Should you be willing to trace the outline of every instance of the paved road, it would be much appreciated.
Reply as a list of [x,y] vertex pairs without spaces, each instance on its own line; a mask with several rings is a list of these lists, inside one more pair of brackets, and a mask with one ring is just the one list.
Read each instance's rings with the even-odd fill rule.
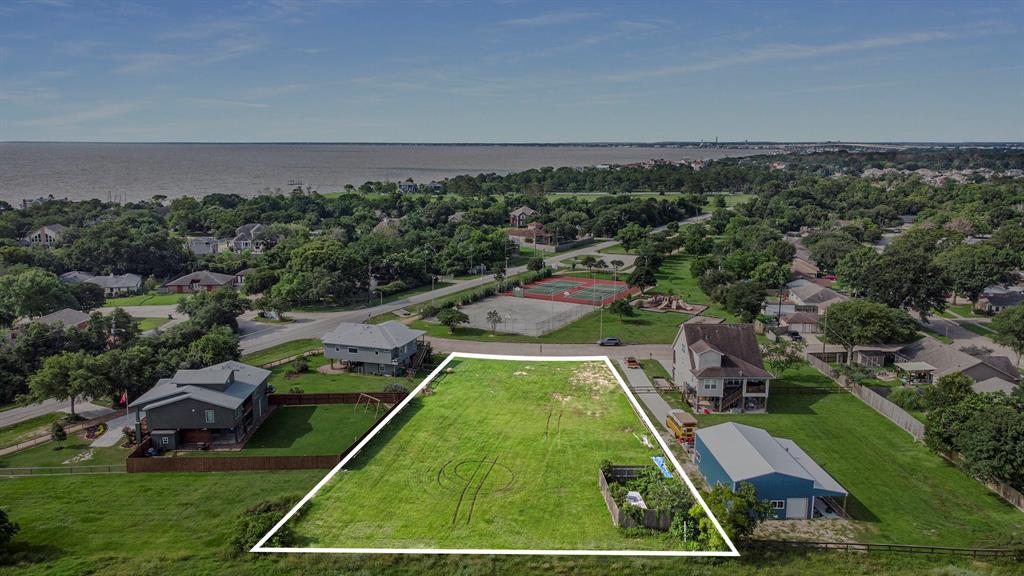
[[930,318],[929,327],[939,334],[946,335],[954,341],[953,345],[958,349],[973,346],[986,348],[992,350],[992,354],[1007,356],[1014,362],[1018,361],[1017,353],[1009,347],[996,343],[989,338],[975,333],[960,326],[956,321],[934,316]]
[[[58,401],[54,399],[49,399],[42,402],[0,412],[0,427],[10,426],[38,417],[55,412],[61,412],[70,413],[70,401]],[[86,402],[78,401],[75,406],[77,414],[87,419],[96,418],[112,411],[111,409]]]
[[603,347],[595,344],[509,343],[461,340],[431,337],[426,337],[436,352],[456,352],[517,355],[574,356],[607,356],[614,358],[633,356],[639,359],[654,359],[671,362],[671,345],[665,344],[633,345],[614,347]]

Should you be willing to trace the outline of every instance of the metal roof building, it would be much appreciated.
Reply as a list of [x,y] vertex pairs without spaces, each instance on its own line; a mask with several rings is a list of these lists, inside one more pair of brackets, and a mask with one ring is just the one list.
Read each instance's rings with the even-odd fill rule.
[[725,484],[735,491],[740,482],[748,482],[756,487],[758,498],[772,502],[772,515],[778,519],[786,518],[807,519],[820,515],[841,514],[848,492],[792,440],[773,437],[766,430],[736,423],[730,422],[698,430],[694,448],[694,459],[702,475],[709,485]]

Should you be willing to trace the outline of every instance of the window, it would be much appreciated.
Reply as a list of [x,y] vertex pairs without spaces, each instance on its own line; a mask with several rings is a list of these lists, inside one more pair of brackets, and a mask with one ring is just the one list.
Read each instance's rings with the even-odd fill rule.
[[721,381],[720,379],[708,379],[703,381],[704,387],[707,390],[717,390]]
[[161,444],[163,445],[167,445],[169,442],[169,438],[165,436],[166,437],[161,437]]
[[785,510],[785,500],[770,500],[772,510]]
[[356,354],[359,352],[358,348],[350,348],[352,347],[348,348],[348,353],[352,354]]
[[693,462],[699,464],[701,460],[701,456],[700,452],[695,451],[693,457]]
[[207,424],[211,424],[215,422],[215,410],[205,410],[205,420]]

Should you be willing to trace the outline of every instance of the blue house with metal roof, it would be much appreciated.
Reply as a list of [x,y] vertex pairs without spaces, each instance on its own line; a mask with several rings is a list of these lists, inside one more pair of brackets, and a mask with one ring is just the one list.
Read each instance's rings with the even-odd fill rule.
[[791,440],[773,437],[763,429],[730,422],[698,430],[694,447],[694,459],[704,479],[712,486],[723,484],[736,491],[740,482],[748,482],[756,488],[759,499],[771,501],[773,518],[780,519],[804,519],[842,515],[848,492]]

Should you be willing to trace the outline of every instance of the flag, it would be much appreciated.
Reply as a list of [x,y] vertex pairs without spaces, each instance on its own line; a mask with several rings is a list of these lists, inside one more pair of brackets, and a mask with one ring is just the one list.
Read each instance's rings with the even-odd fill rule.
[[124,391],[121,397],[119,402],[120,404],[124,404],[126,405],[128,400],[127,393],[128,392]]

